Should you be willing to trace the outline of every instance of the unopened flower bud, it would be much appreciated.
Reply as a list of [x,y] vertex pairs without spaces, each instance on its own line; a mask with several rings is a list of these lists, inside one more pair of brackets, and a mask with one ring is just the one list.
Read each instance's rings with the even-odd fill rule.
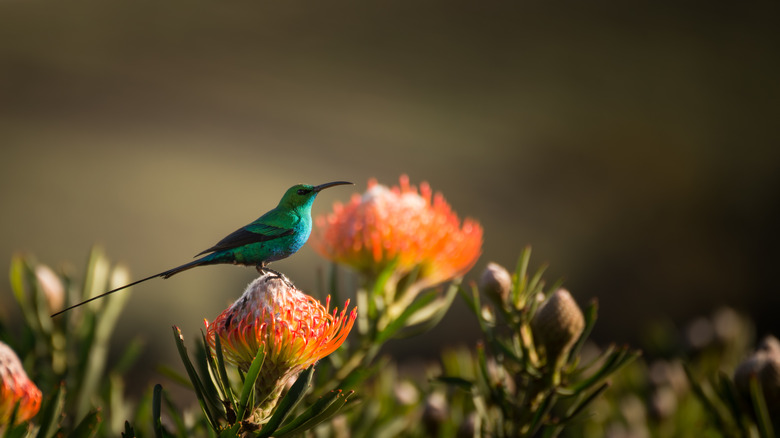
[[564,289],[558,289],[539,308],[531,321],[532,330],[538,344],[544,348],[549,363],[553,362],[567,354],[582,333],[585,325],[584,317],[579,307],[568,291]]
[[649,407],[650,413],[656,420],[663,420],[668,418],[677,412],[678,404],[677,396],[674,389],[669,386],[660,386],[654,390],[650,398],[650,403]]
[[449,418],[447,399],[441,393],[435,392],[427,397],[422,417],[423,423],[430,436],[437,436],[442,424]]
[[33,382],[28,378],[16,353],[7,345],[0,341],[0,426],[8,423],[15,406],[18,402],[19,407],[16,416],[16,423],[28,420],[37,414],[41,405],[41,392]]
[[512,281],[511,274],[503,267],[496,263],[490,262],[482,273],[479,283],[479,287],[480,291],[498,303],[504,303],[508,302],[512,286]]
[[404,380],[394,384],[393,390],[396,402],[402,406],[411,406],[418,402],[419,398],[419,391],[409,380]]
[[58,276],[47,265],[38,265],[35,269],[35,275],[45,297],[48,307],[50,313],[55,313],[63,309],[65,294],[64,287]]
[[751,378],[755,378],[761,388],[770,415],[775,416],[780,415],[780,356],[777,352],[775,343],[776,339],[768,336],[762,343],[758,350],[738,365],[734,373],[734,384],[745,400],[750,401],[750,384]]
[[780,357],[780,341],[775,336],[769,335],[762,340],[757,349],[758,351],[762,351],[768,354],[773,356]]

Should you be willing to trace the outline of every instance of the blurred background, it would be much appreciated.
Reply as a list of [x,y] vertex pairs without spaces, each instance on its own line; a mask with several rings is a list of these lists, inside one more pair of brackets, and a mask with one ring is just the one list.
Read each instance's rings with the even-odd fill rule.
[[[737,5],[732,9],[647,5],[646,10],[612,1],[593,6],[533,3],[409,2],[151,2],[128,2],[4,1],[0,8],[0,266],[8,266],[13,252],[27,252],[56,269],[70,269],[79,279],[91,245],[100,244],[112,260],[125,264],[136,279],[176,266],[276,205],[284,190],[293,184],[348,180],[357,185],[323,191],[313,208],[316,216],[364,189],[370,176],[389,186],[407,173],[414,185],[427,180],[460,215],[478,219],[486,230],[482,257],[467,279],[474,280],[490,260],[513,269],[522,246],[533,245],[532,267],[549,262],[548,280],[561,278],[581,305],[598,296],[601,307],[595,338],[600,341],[638,342],[651,322],[677,325],[726,304],[753,316],[759,335],[779,331],[777,277],[780,216],[780,133],[776,127],[780,97],[780,39],[775,10]],[[147,341],[145,361],[137,367],[147,378],[160,361],[178,367],[169,330],[174,323],[195,340],[205,318],[214,319],[257,274],[250,268],[216,265],[136,287],[119,324],[117,346],[138,335]],[[474,343],[478,330],[458,301],[438,328],[420,337],[389,344],[398,358],[433,358],[440,347]],[[275,265],[305,290],[316,290],[315,272],[328,264],[308,247]],[[7,320],[18,320],[6,277],[0,285],[0,314]]]

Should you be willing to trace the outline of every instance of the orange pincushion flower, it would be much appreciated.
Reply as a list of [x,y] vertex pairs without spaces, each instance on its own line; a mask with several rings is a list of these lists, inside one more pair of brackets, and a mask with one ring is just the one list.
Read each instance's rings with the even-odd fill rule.
[[311,241],[313,247],[325,257],[333,261],[346,264],[364,272],[378,273],[397,259],[399,272],[406,273],[420,265],[420,280],[431,286],[464,274],[475,264],[481,252],[483,230],[477,221],[466,218],[461,226],[459,218],[440,193],[433,194],[429,185],[423,181],[418,194],[417,188],[410,185],[407,175],[401,175],[399,187],[387,187],[379,184],[372,178],[368,183],[368,189],[362,196],[355,194],[347,205],[335,204],[332,214],[315,218],[316,226]]
[[29,380],[16,353],[7,345],[0,341],[0,425],[8,423],[11,415],[16,404],[19,404],[16,421],[17,423],[28,420],[37,414],[40,408],[42,396],[41,392],[33,382]]
[[336,350],[345,340],[352,327],[357,315],[356,307],[347,315],[348,300],[341,312],[336,309],[329,313],[329,296],[324,307],[319,301],[295,288],[275,275],[266,273],[252,282],[241,297],[211,323],[206,322],[208,343],[215,349],[215,336],[219,336],[225,359],[235,364],[245,372],[261,348],[266,354],[261,373],[267,379],[269,384],[293,375]]

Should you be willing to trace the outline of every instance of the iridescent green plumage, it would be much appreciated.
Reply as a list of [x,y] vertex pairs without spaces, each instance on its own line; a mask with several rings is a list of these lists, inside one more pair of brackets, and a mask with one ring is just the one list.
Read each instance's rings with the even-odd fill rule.
[[94,300],[156,277],[168,278],[178,273],[195,267],[216,264],[234,264],[256,266],[258,270],[265,270],[268,263],[288,257],[299,250],[308,239],[312,228],[311,207],[319,191],[329,187],[353,183],[342,181],[337,181],[316,186],[306,185],[296,185],[287,190],[277,206],[246,226],[240,228],[227,236],[211,247],[196,255],[196,260],[109,291],[69,307],[52,315],[54,316]]

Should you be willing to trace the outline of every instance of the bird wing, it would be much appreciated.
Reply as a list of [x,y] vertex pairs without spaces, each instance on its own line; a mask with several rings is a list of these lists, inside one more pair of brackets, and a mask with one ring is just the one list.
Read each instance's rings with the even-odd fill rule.
[[282,228],[264,224],[257,224],[253,223],[238,229],[221,240],[215,245],[207,249],[196,255],[196,257],[207,253],[232,249],[249,244],[267,241],[293,234],[295,230],[291,228]]

